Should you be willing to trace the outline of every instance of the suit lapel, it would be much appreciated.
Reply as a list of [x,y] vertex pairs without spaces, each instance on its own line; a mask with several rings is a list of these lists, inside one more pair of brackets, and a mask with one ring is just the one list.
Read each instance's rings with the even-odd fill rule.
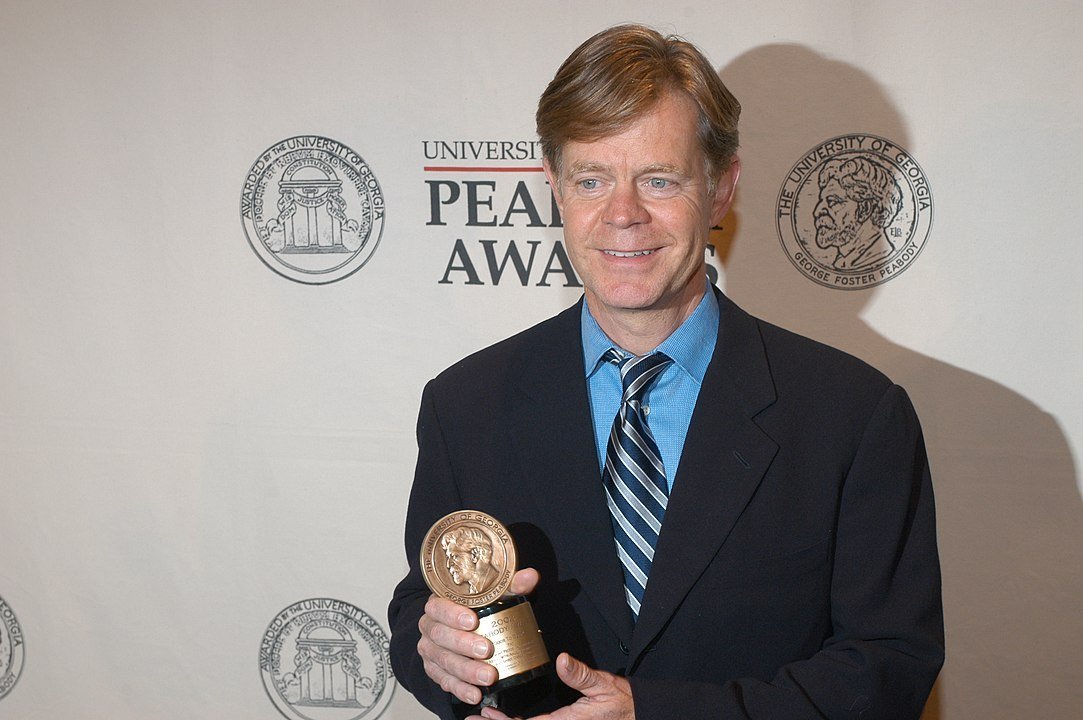
[[693,413],[662,529],[643,603],[630,646],[630,668],[659,633],[712,560],[753,495],[777,451],[777,446],[751,419],[776,399],[757,322],[716,290],[720,307],[719,337]]
[[556,554],[573,573],[618,637],[625,643],[630,643],[632,624],[623,589],[623,575],[615,550],[611,523],[598,466],[583,359],[580,323],[581,302],[555,318],[537,345],[521,359],[524,372],[520,395],[511,410],[521,422],[508,433],[531,475],[540,481],[529,484],[534,500],[562,530],[549,534]]

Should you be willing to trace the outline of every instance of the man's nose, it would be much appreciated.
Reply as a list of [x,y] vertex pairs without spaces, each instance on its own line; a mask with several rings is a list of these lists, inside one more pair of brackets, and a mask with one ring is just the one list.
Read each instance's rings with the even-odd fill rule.
[[619,228],[624,228],[649,221],[649,215],[634,183],[617,183],[609,197],[604,214],[604,221]]

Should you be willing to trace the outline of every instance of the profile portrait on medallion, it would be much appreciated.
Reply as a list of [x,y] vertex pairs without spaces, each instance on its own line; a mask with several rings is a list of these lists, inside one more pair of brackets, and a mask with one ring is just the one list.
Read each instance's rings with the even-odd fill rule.
[[816,244],[821,249],[836,252],[832,266],[839,270],[857,270],[871,267],[892,254],[895,248],[888,236],[886,230],[902,208],[902,191],[890,168],[870,157],[856,156],[846,159],[834,159],[824,164],[818,174],[819,198],[814,211]]
[[499,578],[502,568],[494,564],[493,543],[484,531],[476,527],[459,527],[443,534],[439,542],[447,557],[446,566],[452,577],[453,582],[458,585],[466,584],[470,594],[485,593]]
[[479,511],[466,510],[452,513],[437,521],[430,529],[422,546],[422,569],[427,583],[433,592],[465,606],[475,608],[491,603],[507,591],[516,568],[515,548],[507,529],[492,517]]
[[932,199],[926,175],[906,150],[881,137],[853,134],[830,139],[806,153],[792,169],[783,184],[778,199],[777,225],[781,243],[792,263],[809,278],[822,285],[838,289],[861,289],[884,283],[908,267],[925,246],[932,220]]
[[363,266],[371,257],[381,237],[384,214],[384,196],[375,175],[359,154],[343,144],[329,138],[311,135],[288,138],[267,149],[254,163],[245,177],[241,203],[242,221],[250,246],[269,268],[289,279],[308,284],[324,284],[345,278]]

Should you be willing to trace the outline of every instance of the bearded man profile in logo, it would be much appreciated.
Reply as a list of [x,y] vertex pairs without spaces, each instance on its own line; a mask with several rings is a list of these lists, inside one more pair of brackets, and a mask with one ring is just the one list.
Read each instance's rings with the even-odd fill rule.
[[441,545],[446,555],[446,566],[457,585],[468,584],[470,594],[479,594],[491,587],[499,575],[499,570],[492,565],[492,543],[484,532],[476,528],[462,527],[446,532],[441,539]]
[[830,261],[836,270],[859,270],[871,268],[896,251],[888,236],[886,230],[902,208],[902,191],[891,170],[869,157],[858,156],[830,160],[821,169],[818,176],[820,192],[813,214],[815,222],[816,244],[822,250],[835,251],[835,257]]

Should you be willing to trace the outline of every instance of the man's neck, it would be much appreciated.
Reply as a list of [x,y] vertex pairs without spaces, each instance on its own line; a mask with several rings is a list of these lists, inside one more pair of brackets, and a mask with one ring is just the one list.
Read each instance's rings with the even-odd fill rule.
[[699,286],[698,292],[689,293],[680,303],[670,307],[643,309],[617,309],[609,308],[596,301],[592,302],[592,294],[586,293],[586,300],[589,311],[604,333],[621,348],[637,355],[642,355],[653,351],[675,331],[691,316],[703,297],[705,286]]
[[846,258],[850,263],[858,258],[861,253],[877,241],[881,232],[880,228],[868,223],[860,228],[860,232],[856,233],[853,239],[839,248],[840,257]]

